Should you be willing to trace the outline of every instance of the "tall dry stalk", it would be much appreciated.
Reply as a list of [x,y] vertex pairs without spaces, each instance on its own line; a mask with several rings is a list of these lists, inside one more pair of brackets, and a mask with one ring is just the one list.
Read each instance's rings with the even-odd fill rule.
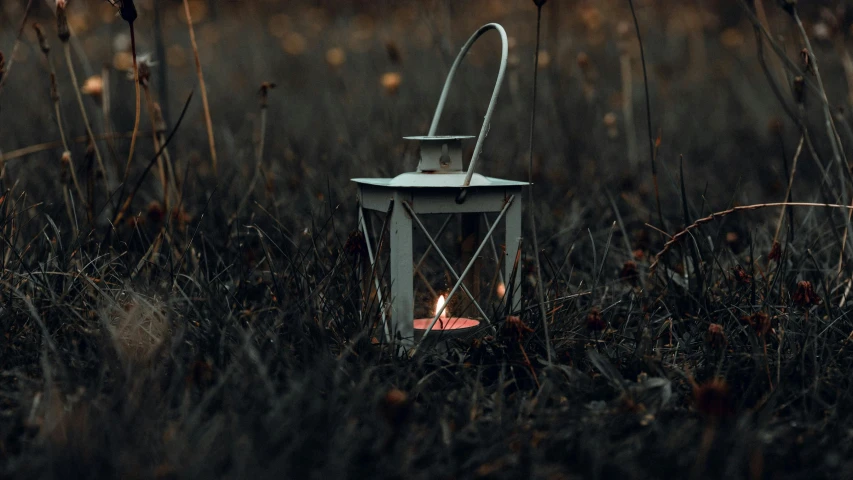
[[259,92],[259,104],[261,112],[258,145],[256,151],[256,161],[253,176],[249,186],[240,202],[236,210],[232,215],[229,221],[229,228],[237,218],[245,206],[249,198],[261,176],[267,121],[268,99],[269,91],[273,89],[276,85],[270,82],[264,82],[261,86]]
[[635,130],[633,107],[633,78],[631,66],[631,56],[629,51],[628,36],[630,29],[626,21],[618,26],[620,41],[619,47],[620,51],[620,71],[622,91],[622,112],[625,125],[625,132],[627,144],[629,164],[633,170],[639,164],[638,148]]
[[0,78],[0,93],[2,93],[3,88],[8,79],[20,44],[20,40],[22,35],[32,6],[33,0],[29,0],[25,8],[24,15],[20,23],[12,50],[7,64],[3,70],[4,70]]
[[633,20],[640,51],[640,55],[642,67],[645,93],[645,101],[647,121],[649,149],[651,171],[653,179],[658,217],[661,228],[665,228],[662,212],[658,183],[656,161],[656,155],[655,142],[653,137],[651,121],[650,98],[648,84],[648,78],[641,33],[638,21],[634,7],[633,0],[628,0]]
[[528,209],[533,239],[534,255],[537,279],[537,292],[542,323],[548,364],[552,366],[552,355],[547,314],[545,309],[544,288],[541,271],[535,213],[534,191],[532,179],[535,124],[536,112],[537,88],[540,41],[542,7],[547,0],[534,0],[537,10],[536,42],[533,66],[533,82],[531,95],[532,99],[529,142],[528,185]]
[[36,23],[32,25],[36,33],[39,46],[48,64],[49,69],[50,95],[54,108],[55,116],[63,148],[61,159],[61,170],[60,181],[62,185],[62,191],[67,213],[74,237],[78,237],[79,231],[72,199],[67,184],[65,174],[69,173],[81,204],[86,205],[86,198],[79,184],[63,125],[60,104],[60,97],[56,79],[56,72],[50,52],[50,47],[43,29]]
[[33,28],[37,37],[40,48],[48,64],[50,76],[50,94],[54,109],[55,116],[63,148],[63,158],[68,154],[67,159],[72,180],[79,199],[85,206],[85,197],[78,181],[69,146],[65,132],[62,117],[60,105],[60,96],[56,80],[56,72],[52,57],[50,55],[50,47],[45,34],[39,23],[34,23]]
[[[166,129],[161,110],[154,100],[150,88],[150,81],[152,64],[149,60],[147,56],[143,56],[138,59],[138,72],[136,79],[144,94],[147,109],[152,128],[151,132],[154,149],[156,151],[160,151],[162,143],[162,134]],[[168,215],[171,211],[171,203],[172,189],[170,185],[171,181],[169,172],[172,171],[171,165],[167,165],[170,161],[167,151],[164,147],[163,154],[157,160],[157,166],[158,174],[163,192],[163,206]]]
[[197,44],[194,31],[190,7],[187,0],[183,0],[183,3],[190,37],[191,45],[193,50],[197,76],[198,76],[204,111],[210,151],[213,173],[217,174],[218,170],[218,166],[214,135],[207,93],[199,56]]
[[[801,136],[793,158],[791,171],[790,171],[788,183],[783,201],[787,202],[790,197],[795,176],[797,169],[798,160],[802,151],[805,138],[805,136]],[[784,217],[785,209],[782,209],[778,219],[776,229],[774,234],[773,241],[771,245],[775,245],[777,243]]]
[[93,132],[83,100],[71,55],[69,42],[70,38],[70,32],[67,21],[66,9],[67,5],[65,0],[58,0],[56,7],[57,28],[58,36],[63,45],[65,61],[67,66],[79,108],[87,133],[91,139],[98,166],[105,182],[109,186],[109,174],[103,162],[102,156]]
[[138,16],[133,0],[120,0],[119,5],[119,15],[128,23],[131,42],[131,50],[133,66],[133,77],[135,88],[135,115],[134,124],[129,151],[122,182],[123,189],[127,181],[135,149],[140,121],[141,111],[141,97],[139,81],[139,76],[134,23]]

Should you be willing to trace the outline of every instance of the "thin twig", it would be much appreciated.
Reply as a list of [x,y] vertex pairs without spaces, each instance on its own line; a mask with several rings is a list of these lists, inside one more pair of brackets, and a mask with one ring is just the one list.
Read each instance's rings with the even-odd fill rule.
[[[4,162],[11,160],[20,158],[44,151],[64,147],[62,140],[56,140],[54,141],[46,142],[33,145],[14,150],[0,156]],[[124,138],[130,138],[133,132],[117,132],[115,133],[101,133],[93,137],[98,140]],[[84,143],[89,141],[90,137],[86,135],[72,138],[69,143]],[[147,135],[148,132],[142,132]]]
[[113,225],[117,225],[123,218],[133,199],[140,188],[144,179],[156,161],[160,156],[172,139],[177,131],[186,113],[188,107],[193,96],[193,92],[190,92],[182,111],[172,131],[162,144],[161,146],[140,176],[131,192],[122,205],[112,222]]
[[660,260],[670,249],[675,244],[694,230],[699,227],[716,219],[721,218],[733,213],[744,211],[751,211],[765,208],[776,207],[795,207],[799,206],[808,207],[824,207],[851,210],[853,206],[837,204],[806,202],[776,202],[733,207],[729,209],[713,213],[696,221],[674,235],[667,241],[662,250],[655,255],[655,259],[650,266],[650,277],[654,274]]

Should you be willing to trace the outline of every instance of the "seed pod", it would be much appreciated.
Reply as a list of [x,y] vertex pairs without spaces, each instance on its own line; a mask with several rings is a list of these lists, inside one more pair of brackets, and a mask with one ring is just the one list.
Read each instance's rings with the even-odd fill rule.
[[55,73],[50,73],[50,95],[53,102],[56,103],[59,101],[59,96],[57,82]]
[[388,57],[390,61],[393,65],[399,65],[402,60],[402,56],[400,51],[398,47],[395,43],[391,42],[387,42],[385,46]]
[[50,47],[43,29],[39,23],[34,23],[33,28],[37,36],[38,41],[40,49],[45,56],[49,55]]
[[133,0],[120,0],[119,5],[119,12],[122,19],[129,23],[134,22],[137,18],[138,15]]
[[261,109],[266,109],[268,106],[268,95],[269,91],[275,88],[276,84],[272,82],[263,82],[259,89],[259,105]]
[[810,52],[807,48],[803,48],[800,53],[800,56],[804,71],[805,72],[809,72],[812,68],[812,64]]
[[57,30],[59,39],[65,44],[70,38],[70,32],[67,19],[66,8],[67,5],[66,0],[57,0],[56,8]]
[[778,0],[778,2],[783,9],[790,15],[794,15],[796,8],[797,0]]
[[69,179],[69,174],[71,162],[71,153],[67,150],[62,153],[60,162],[61,166],[60,175],[60,179],[62,184],[67,184]]
[[795,100],[799,105],[804,103],[805,90],[804,85],[804,78],[801,76],[796,76],[793,81],[793,87]]

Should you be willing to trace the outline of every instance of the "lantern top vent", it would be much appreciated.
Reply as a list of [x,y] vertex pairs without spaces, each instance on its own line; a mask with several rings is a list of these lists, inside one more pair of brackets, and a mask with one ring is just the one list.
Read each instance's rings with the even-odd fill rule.
[[439,174],[456,173],[463,172],[461,140],[465,139],[476,138],[472,136],[416,136],[412,137],[403,137],[407,140],[420,140],[419,162],[417,172]]

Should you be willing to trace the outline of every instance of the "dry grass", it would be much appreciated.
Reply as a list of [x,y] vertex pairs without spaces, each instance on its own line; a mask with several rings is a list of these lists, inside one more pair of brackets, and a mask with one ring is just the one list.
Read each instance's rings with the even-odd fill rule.
[[[63,70],[55,72],[31,31],[21,37],[12,72],[4,77],[0,123],[0,477],[296,478],[301,477],[406,478],[847,478],[853,476],[848,428],[853,410],[850,238],[847,229],[853,184],[835,159],[853,146],[847,88],[843,54],[852,15],[801,1],[798,21],[771,1],[758,11],[661,1],[636,3],[647,72],[651,131],[632,115],[645,114],[640,59],[629,5],[619,1],[543,4],[533,149],[527,136],[533,75],[536,10],[534,2],[431,3],[249,2],[237,8],[225,2],[188,0],[160,8],[163,38],[150,39],[153,11],[140,1],[135,40],[107,2],[71,2],[67,8],[73,66],[84,79],[101,73],[105,95],[71,99],[80,86]],[[536,182],[537,249],[529,225],[516,264],[521,276],[522,306],[511,312],[494,295],[497,276],[483,275],[484,308],[498,325],[469,342],[400,359],[380,339],[389,278],[385,259],[370,267],[365,239],[355,234],[357,218],[350,177],[392,176],[415,167],[415,152],[399,137],[426,132],[444,76],[462,38],[488,20],[503,23],[511,37],[509,84],[496,109],[482,159],[482,174]],[[478,129],[497,65],[492,44],[470,53],[446,108],[442,130],[461,135]],[[428,254],[415,281],[418,310],[452,287],[454,276]],[[142,53],[161,41],[165,54],[150,70],[151,81],[168,70],[168,89],[150,88],[138,65],[130,80],[111,63],[127,68],[137,39]],[[104,140],[104,167],[120,169],[134,149],[124,185],[105,189],[90,138]],[[388,258],[387,222],[377,214],[371,253]],[[803,30],[820,62],[821,82],[802,63]],[[651,135],[655,176],[628,134]],[[28,20],[52,26],[53,12],[34,1]],[[17,30],[0,32],[0,46],[9,65]],[[458,233],[453,222],[435,241],[453,247]],[[10,2],[2,7],[16,26],[25,6]],[[488,268],[502,247],[498,241],[482,260]],[[82,105],[92,124],[67,112]],[[425,219],[424,228],[437,233],[441,219]],[[277,87],[257,103],[261,83]],[[158,102],[161,108],[181,115],[158,118]],[[204,84],[200,103],[189,92]]]

